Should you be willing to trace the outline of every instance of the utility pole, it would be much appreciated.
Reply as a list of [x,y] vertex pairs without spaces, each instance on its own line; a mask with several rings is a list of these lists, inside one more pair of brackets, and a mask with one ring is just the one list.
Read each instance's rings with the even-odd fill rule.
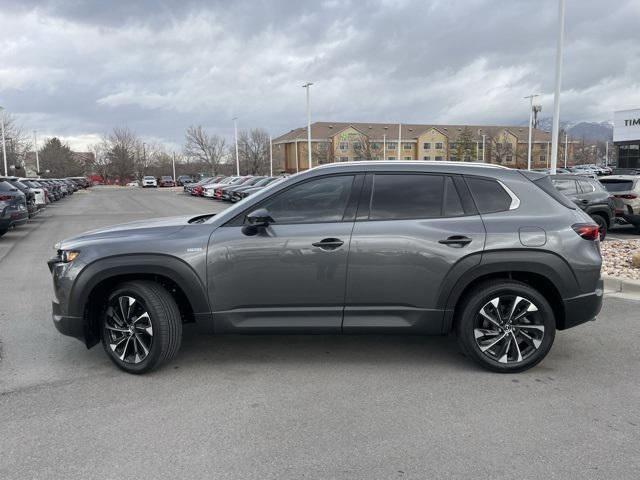
[[568,150],[568,134],[569,133],[565,132],[565,142],[564,161],[564,167],[566,170],[567,166]]
[[38,176],[39,177],[40,176],[39,157],[37,142],[37,131],[35,130],[33,131],[34,139],[34,146],[36,161],[36,168]]
[[236,165],[236,175],[240,177],[239,158],[238,140],[237,125],[237,117],[233,118],[234,123],[235,143]]
[[8,176],[7,155],[6,154],[5,131],[4,126],[4,107],[0,107],[0,122],[1,128],[2,144],[2,148],[4,164],[4,172],[5,176]]
[[608,139],[605,144],[605,166],[608,166],[609,148],[608,145]]
[[175,161],[175,152],[173,152],[172,164],[173,170],[173,175],[174,187],[176,184],[176,178]]
[[483,144],[482,159],[483,163],[487,163],[485,161],[485,154],[486,148],[485,141],[486,135],[484,134],[482,134],[482,146]]
[[400,155],[401,157],[401,123],[399,123],[398,143],[397,148],[397,160],[401,160]]
[[270,176],[273,176],[273,161],[272,142],[272,138],[270,134],[269,139],[269,144],[270,164]]
[[386,134],[387,133],[383,134],[383,160],[387,160],[386,149]]
[[559,0],[559,8],[558,31],[556,59],[555,91],[554,94],[554,109],[552,133],[552,144],[551,159],[550,174],[554,175],[556,173],[558,145],[560,106],[560,96],[562,72],[562,58],[564,30],[565,0]]
[[308,169],[312,168],[311,140],[311,123],[310,100],[310,87],[314,83],[308,82],[301,87],[306,88],[306,102],[307,124],[307,139],[308,161]]
[[298,148],[298,139],[296,139],[295,142],[295,151],[296,169],[296,173],[300,172],[299,171],[299,167]]
[[532,94],[523,98],[530,100],[529,117],[528,155],[527,156],[527,170],[531,170],[532,141],[533,116],[533,99],[540,94]]

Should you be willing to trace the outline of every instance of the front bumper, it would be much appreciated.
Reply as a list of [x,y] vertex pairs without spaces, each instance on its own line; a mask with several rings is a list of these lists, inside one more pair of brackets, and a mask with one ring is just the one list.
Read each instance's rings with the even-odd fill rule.
[[595,319],[602,307],[603,299],[603,280],[599,279],[595,292],[592,292],[563,300],[565,313],[564,320],[558,326],[559,330],[568,329]]
[[85,341],[84,320],[82,317],[75,317],[66,315],[62,311],[61,305],[53,300],[52,305],[52,318],[54,325],[58,331],[64,335],[76,338],[84,342]]

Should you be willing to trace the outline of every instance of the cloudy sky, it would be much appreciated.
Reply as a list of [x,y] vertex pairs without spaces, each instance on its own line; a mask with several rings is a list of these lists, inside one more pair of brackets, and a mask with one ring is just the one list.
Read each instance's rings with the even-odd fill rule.
[[[233,134],[232,117],[239,116],[239,128],[264,127],[275,136],[306,123],[303,82],[312,80],[312,116],[314,120],[391,122],[526,123],[528,102],[521,97],[533,92],[542,93],[543,116],[551,113],[557,25],[557,0],[314,0],[229,0],[223,1],[165,0],[55,1],[0,0],[0,103],[28,129],[66,138],[76,149],[91,143],[113,127],[126,125],[149,140],[163,140],[178,149],[188,125],[199,124],[230,139]],[[564,68],[561,119],[566,120],[609,121],[615,109],[640,107],[640,0],[567,0]]]

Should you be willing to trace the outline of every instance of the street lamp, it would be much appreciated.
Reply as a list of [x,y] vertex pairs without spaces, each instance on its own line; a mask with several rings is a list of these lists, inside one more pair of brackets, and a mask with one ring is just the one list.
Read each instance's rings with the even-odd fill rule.
[[2,148],[4,164],[4,168],[5,176],[8,176],[7,158],[6,153],[5,137],[4,120],[4,107],[0,106],[0,120],[1,130],[2,144]]
[[314,84],[311,82],[306,82],[302,87],[306,89],[306,102],[307,124],[307,138],[308,160],[308,168],[311,169],[312,167],[311,141],[311,124],[310,101],[310,86]]
[[559,130],[560,100],[560,95],[562,71],[562,55],[564,31],[565,0],[559,0],[559,16],[556,61],[555,90],[554,95],[554,109],[552,133],[552,148],[551,155],[550,174],[554,175],[556,173],[557,163],[558,142]]
[[530,105],[529,112],[530,110],[529,121],[528,153],[527,158],[527,170],[531,170],[531,165],[532,143],[532,136],[533,114],[533,99],[540,94],[532,94],[523,98],[530,99]]
[[236,163],[236,172],[237,176],[240,176],[239,161],[238,139],[237,126],[237,121],[238,117],[234,117],[233,119],[234,123],[235,143]]
[[36,161],[36,169],[38,176],[40,176],[39,157],[37,143],[37,131],[35,130],[33,131],[34,141],[34,146]]

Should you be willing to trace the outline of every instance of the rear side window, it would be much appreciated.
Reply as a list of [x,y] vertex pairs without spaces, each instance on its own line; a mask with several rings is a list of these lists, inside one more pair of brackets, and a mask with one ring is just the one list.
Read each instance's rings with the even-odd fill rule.
[[541,176],[536,179],[523,171],[523,175],[528,178],[532,180],[534,184],[554,199],[559,203],[567,208],[575,210],[577,208],[575,204],[568,198],[564,195],[559,192],[554,185],[551,180],[549,176]]
[[633,190],[633,180],[625,180],[609,179],[600,181],[609,192],[621,192]]
[[14,186],[13,188],[7,181],[0,181],[0,191],[14,191],[16,190]]
[[578,193],[576,183],[576,181],[572,179],[552,179],[553,184],[558,191],[566,195],[574,195]]
[[444,177],[440,175],[402,174],[376,174],[373,179],[373,189],[371,201],[370,220],[393,220],[441,217],[443,209]]
[[583,193],[592,193],[596,190],[595,189],[592,183],[587,180],[579,179],[578,182]]
[[479,212],[483,214],[509,210],[512,202],[512,198],[498,182],[494,180],[474,177],[465,177]]

